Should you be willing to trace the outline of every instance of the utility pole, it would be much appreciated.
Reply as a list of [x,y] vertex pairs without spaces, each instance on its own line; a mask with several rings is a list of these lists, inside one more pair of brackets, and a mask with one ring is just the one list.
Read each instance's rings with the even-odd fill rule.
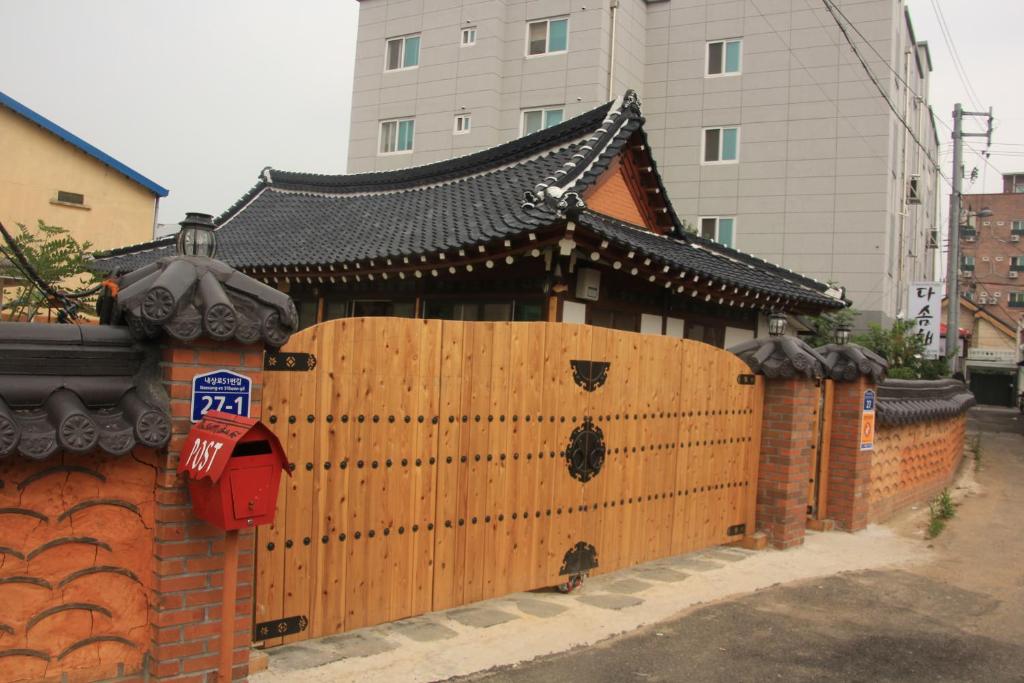
[[[947,275],[947,318],[946,355],[949,360],[951,375],[956,373],[956,359],[959,346],[959,233],[962,195],[963,167],[963,138],[968,137],[987,137],[987,149],[991,144],[993,117],[992,108],[987,112],[965,112],[961,103],[956,103],[953,112],[953,159],[952,190],[950,200]],[[963,128],[963,116],[986,117],[988,124],[986,133],[964,133]]]

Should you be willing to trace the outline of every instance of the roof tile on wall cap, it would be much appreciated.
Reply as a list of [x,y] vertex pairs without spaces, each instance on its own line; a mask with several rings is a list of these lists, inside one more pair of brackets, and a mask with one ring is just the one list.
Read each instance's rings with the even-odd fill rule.
[[217,260],[200,257],[173,256],[165,258],[121,277],[117,303],[134,335],[139,338],[153,338],[162,331],[179,340],[190,341],[204,335],[215,341],[236,340],[247,345],[261,341],[274,348],[281,347],[298,328],[298,317],[293,301],[285,294],[246,275]]
[[829,378],[838,381],[852,381],[861,376],[869,376],[876,385],[884,380],[888,367],[888,362],[879,355],[868,349],[856,344],[849,343],[844,345],[828,344],[817,348],[816,351],[825,358]]
[[729,351],[740,357],[751,369],[754,373],[762,374],[769,378],[791,378],[801,375],[811,379],[819,379],[824,377],[826,369],[825,360],[818,352],[801,339],[791,336],[779,336],[751,340],[730,348]]
[[909,424],[924,421],[946,419],[960,415],[977,403],[975,398],[964,383],[953,379],[929,380],[898,380],[888,379],[878,386],[877,397],[877,417],[879,424],[887,426]]
[[123,455],[138,445],[159,448],[169,442],[171,427],[169,413],[143,397],[144,391],[134,377],[142,362],[142,354],[125,328],[23,323],[2,323],[0,330],[0,459],[15,455],[39,461],[61,452],[80,453],[98,449],[114,455]]

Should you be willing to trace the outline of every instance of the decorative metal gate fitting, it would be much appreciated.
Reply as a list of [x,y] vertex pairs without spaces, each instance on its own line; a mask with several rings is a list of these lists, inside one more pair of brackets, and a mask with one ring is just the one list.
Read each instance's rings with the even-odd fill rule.
[[592,422],[591,418],[587,417],[584,422],[573,430],[565,455],[571,476],[582,482],[587,482],[599,473],[605,460],[606,448],[602,430]]
[[610,362],[579,360],[571,360],[570,363],[573,373],[573,378],[576,384],[590,393],[594,391],[605,383],[610,366]]
[[572,575],[583,574],[597,567],[598,563],[596,548],[592,545],[581,540],[572,548],[567,551],[564,556],[562,565],[559,572],[560,575]]

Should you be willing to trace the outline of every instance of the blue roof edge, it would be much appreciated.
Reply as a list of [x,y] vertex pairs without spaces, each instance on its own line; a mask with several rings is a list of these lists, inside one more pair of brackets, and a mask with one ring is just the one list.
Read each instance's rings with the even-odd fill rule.
[[0,105],[11,110],[43,128],[135,182],[146,188],[159,197],[165,197],[169,194],[169,190],[163,187],[65,129],[0,91]]

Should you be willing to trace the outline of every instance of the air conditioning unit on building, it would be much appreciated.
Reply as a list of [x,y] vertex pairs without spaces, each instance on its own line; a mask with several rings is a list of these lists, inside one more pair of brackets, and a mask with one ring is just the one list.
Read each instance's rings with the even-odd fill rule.
[[990,257],[986,256],[982,256],[981,260],[984,262],[988,262],[990,261]]
[[1015,243],[1020,241],[1020,235],[1016,234],[1014,234],[1010,236],[1010,241]]
[[996,256],[995,259],[996,262],[1002,262],[1004,259],[1004,257],[1002,256]]
[[995,291],[992,295],[995,299],[999,299],[1001,296],[1001,292],[999,291]]
[[978,303],[983,305],[988,303],[988,300],[986,296],[980,296],[978,300]]
[[921,201],[919,191],[919,184],[920,176],[915,174],[910,176],[907,195],[907,205],[920,205]]
[[1008,277],[1012,279],[1016,279],[1020,276],[1019,275],[1018,271],[1011,271],[1008,273]]
[[599,299],[601,272],[597,270],[588,268],[579,268],[577,273],[576,292],[576,297],[583,300],[596,301]]
[[976,236],[973,234],[968,234],[963,236],[963,242],[970,242],[972,243],[976,241]]

